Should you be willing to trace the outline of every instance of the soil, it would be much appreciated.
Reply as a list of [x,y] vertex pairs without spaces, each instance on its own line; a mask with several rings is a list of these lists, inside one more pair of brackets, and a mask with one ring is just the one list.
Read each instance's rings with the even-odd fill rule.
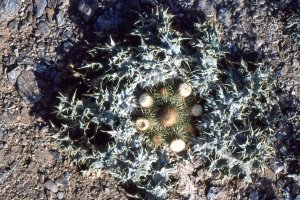
[[[68,68],[80,66],[81,62],[85,57],[85,53],[82,47],[84,40],[90,40],[92,36],[93,24],[96,19],[92,16],[88,23],[77,9],[79,0],[49,1],[40,18],[36,16],[35,2],[24,0],[21,9],[14,16],[0,19],[0,75],[0,107],[2,111],[0,115],[0,199],[142,199],[142,191],[137,189],[129,183],[122,185],[114,178],[103,171],[90,171],[86,169],[80,169],[70,159],[67,154],[58,149],[52,137],[51,123],[55,121],[53,110],[58,101],[56,97],[60,92],[64,92],[65,80],[74,81],[73,88],[67,88],[72,92],[80,83],[68,78],[69,74]],[[179,166],[177,177],[180,178],[175,190],[170,192],[169,199],[295,199],[299,192],[299,182],[289,176],[299,174],[299,146],[298,134],[300,129],[299,118],[300,91],[299,83],[300,71],[299,64],[300,60],[299,47],[291,40],[285,27],[288,18],[296,12],[297,0],[269,0],[247,1],[241,0],[207,1],[197,0],[133,1],[119,0],[99,1],[100,8],[95,11],[94,16],[100,16],[106,13],[113,12],[125,22],[130,20],[130,6],[142,13],[145,6],[157,6],[161,4],[172,13],[183,17],[182,21],[198,17],[202,20],[207,20],[216,26],[221,37],[222,47],[228,51],[228,59],[238,62],[242,59],[251,62],[263,62],[274,69],[278,76],[278,88],[280,88],[282,115],[276,133],[282,134],[282,139],[275,140],[278,147],[277,157],[266,160],[269,167],[261,174],[253,175],[253,183],[247,185],[243,180],[233,179],[220,182],[218,172],[210,172],[205,169],[205,163],[197,163],[193,166],[185,165]],[[34,70],[34,76],[29,74],[23,77],[22,81],[16,81],[24,69],[30,69]],[[60,26],[57,22],[57,15],[62,12],[63,22]],[[290,155],[291,160],[283,160],[286,154]],[[278,165],[282,163],[282,170]],[[41,96],[36,95],[40,92]]]

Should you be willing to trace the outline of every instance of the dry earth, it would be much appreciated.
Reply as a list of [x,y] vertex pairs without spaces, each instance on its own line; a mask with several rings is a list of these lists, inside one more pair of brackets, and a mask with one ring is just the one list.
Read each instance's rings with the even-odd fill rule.
[[[238,61],[242,58],[248,61],[259,61],[273,67],[278,76],[278,85],[282,90],[282,120],[278,127],[285,137],[295,138],[293,145],[298,144],[294,135],[299,133],[299,83],[300,77],[299,60],[299,46],[294,45],[285,29],[287,18],[294,13],[297,1],[269,1],[265,0],[249,1],[240,0],[226,1],[179,0],[151,1],[142,0],[138,1],[115,0],[105,1],[99,1],[100,8],[95,13],[83,15],[77,8],[80,2],[76,0],[47,0],[29,1],[23,0],[18,10],[12,15],[1,14],[0,23],[0,106],[2,110],[0,116],[0,199],[126,199],[133,198],[130,194],[142,198],[142,194],[130,185],[119,186],[116,180],[104,172],[79,171],[66,154],[56,147],[55,143],[51,138],[51,120],[55,120],[52,113],[53,106],[57,103],[56,95],[63,89],[64,80],[68,74],[68,67],[79,66],[85,55],[81,47],[85,39],[90,39],[93,28],[94,16],[100,16],[106,13],[113,13],[125,22],[130,7],[140,11],[145,4],[154,6],[161,4],[175,14],[183,14],[183,21],[195,16],[204,17],[216,26],[222,39],[222,45],[228,52],[230,60]],[[277,159],[268,160],[270,168],[263,173],[253,177],[254,183],[247,185],[241,180],[232,180],[222,183],[218,181],[219,173],[205,171],[200,162],[197,166],[180,166],[178,174],[181,178],[175,190],[170,193],[170,199],[295,199],[299,192],[299,183],[291,178],[285,178],[288,173],[294,174],[299,173],[290,163],[283,161],[279,150]],[[282,140],[278,140],[278,149],[291,149],[291,144]],[[0,11],[6,10],[3,6],[17,1],[0,1]],[[34,71],[34,73],[27,73],[26,69]],[[80,83],[74,83],[74,87]]]

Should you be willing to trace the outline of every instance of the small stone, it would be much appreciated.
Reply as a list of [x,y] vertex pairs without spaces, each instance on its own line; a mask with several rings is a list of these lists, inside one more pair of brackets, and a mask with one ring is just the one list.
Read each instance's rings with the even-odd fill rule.
[[54,150],[50,151],[50,152],[54,158],[56,161],[57,159],[57,161],[62,159],[61,155],[57,152],[57,151]]
[[18,89],[19,95],[20,95],[27,105],[32,104],[33,104],[38,101],[41,97],[41,96],[34,73],[30,70],[24,70],[20,75],[17,80]]
[[58,26],[62,26],[64,24],[64,20],[63,11],[60,10],[56,16],[56,22]]
[[57,1],[55,0],[47,0],[48,4],[47,2],[47,7],[50,8],[55,8],[56,6]]
[[70,42],[66,42],[63,44],[63,48],[64,52],[69,52],[70,50],[74,45]]
[[5,176],[5,172],[0,172],[0,181],[2,181],[3,180]]
[[47,0],[36,0],[34,1],[35,11],[35,17],[37,18],[41,17],[47,5]]
[[40,32],[44,35],[48,35],[50,32],[51,31],[49,27],[44,21],[40,21],[37,25],[38,28]]
[[72,36],[72,32],[68,30],[66,30],[62,33],[61,38],[64,42],[65,41],[71,37]]
[[8,28],[12,31],[16,30],[17,26],[17,22],[14,18],[14,20],[11,20],[8,24]]
[[217,187],[210,187],[207,194],[207,198],[211,200],[217,199],[219,194],[220,189]]
[[68,182],[63,176],[59,176],[55,181],[57,182],[55,183],[61,184],[61,185],[66,187],[67,185],[68,187]]
[[8,80],[9,80],[11,84],[15,84],[17,79],[23,70],[24,70],[23,67],[19,66],[18,67],[14,69],[7,74],[8,78]]
[[68,179],[70,178],[70,173],[69,172],[65,172],[64,175],[65,178]]
[[50,180],[49,180],[45,182],[44,185],[47,189],[55,193],[58,191],[58,187]]
[[45,195],[41,192],[40,191],[37,195],[38,199],[42,199],[44,196]]
[[27,182],[24,186],[24,188],[22,192],[23,197],[24,196],[28,193],[29,189],[29,185]]
[[15,48],[14,51],[15,56],[18,57],[19,57],[19,52],[17,48]]
[[225,8],[221,8],[218,13],[217,19],[225,25],[229,26],[230,24],[230,14],[229,10]]
[[118,31],[119,25],[119,21],[117,16],[115,15],[111,15],[105,14],[100,16],[99,16],[93,26],[95,31],[99,33],[106,34],[110,34]]
[[253,192],[250,192],[249,196],[249,200],[258,200],[259,199],[258,194],[259,193],[255,191],[251,191]]
[[78,7],[77,7],[79,11],[83,16],[83,18],[87,21],[94,15],[95,11],[99,6],[97,1],[93,0],[80,0],[78,4]]
[[40,74],[46,71],[46,66],[41,64],[38,64],[34,66],[33,70],[38,73]]
[[69,3],[70,0],[58,0],[59,9],[61,9],[61,10],[66,7],[66,6],[70,4],[70,1]]
[[39,42],[38,44],[38,48],[42,50],[46,49],[45,48],[45,43],[43,42]]
[[1,36],[0,37],[0,44],[3,44],[5,41],[6,40],[5,37]]
[[104,190],[105,193],[109,194],[110,191],[109,188],[106,187]]
[[20,10],[21,6],[21,2],[18,0],[2,0],[0,3],[0,8],[3,8],[3,10],[0,16],[0,21],[3,21],[9,17],[14,16],[12,15],[18,14],[16,13]]
[[58,192],[57,195],[58,200],[59,199],[63,199],[63,195],[64,197],[63,192]]

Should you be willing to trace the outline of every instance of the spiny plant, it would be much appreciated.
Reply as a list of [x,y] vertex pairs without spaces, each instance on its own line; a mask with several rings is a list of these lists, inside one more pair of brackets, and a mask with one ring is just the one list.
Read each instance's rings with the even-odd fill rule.
[[211,161],[209,169],[213,170],[218,169],[223,177],[219,180],[224,180],[228,177],[235,177],[242,178],[249,183],[251,182],[251,174],[266,169],[267,167],[265,162],[267,158],[275,157],[275,149],[273,140],[274,138],[274,124],[277,119],[277,115],[280,111],[278,103],[278,96],[275,92],[276,77],[272,69],[265,66],[261,63],[255,65],[254,71],[250,71],[245,62],[242,59],[239,65],[240,69],[236,69],[233,64],[228,63],[224,75],[224,83],[215,91],[219,94],[214,98],[210,98],[207,102],[213,110],[203,120],[198,123],[198,127],[201,131],[202,139],[198,138],[198,142],[194,147],[194,152],[197,158]]
[[[89,89],[84,93],[73,93],[70,98],[64,95],[59,96],[60,102],[55,113],[63,122],[55,137],[59,146],[66,150],[77,165],[90,166],[91,170],[103,169],[117,177],[123,183],[131,181],[146,192],[145,197],[161,199],[167,198],[167,192],[174,188],[177,163],[173,157],[174,153],[162,144],[162,148],[154,148],[155,144],[166,143],[174,150],[171,140],[176,138],[175,146],[179,145],[182,150],[188,136],[186,132],[190,124],[199,131],[200,136],[189,138],[193,153],[189,149],[181,158],[191,163],[200,159],[209,162],[209,170],[219,170],[223,175],[222,180],[234,176],[251,182],[250,173],[264,168],[264,159],[272,155],[272,124],[276,119],[277,107],[277,95],[273,92],[276,81],[273,70],[262,64],[248,65],[242,59],[240,63],[223,62],[224,54],[219,48],[220,39],[213,27],[205,23],[194,23],[192,31],[179,34],[172,26],[172,15],[158,7],[147,17],[140,15],[135,25],[135,29],[129,34],[110,37],[106,44],[89,43],[87,46],[90,57],[80,69],[73,68],[75,74],[81,73],[83,83]],[[200,99],[202,103],[190,101],[189,97],[179,99],[178,94],[185,97],[185,93],[178,92],[179,87],[171,86],[177,80],[188,83],[187,91],[193,91],[193,95]],[[189,112],[203,115],[194,120],[189,117]],[[171,135],[161,133],[172,128]],[[146,92],[137,95],[137,90]],[[190,111],[186,109],[196,104]],[[148,144],[152,139],[152,145]]]
[[300,5],[299,7],[300,1],[298,1],[298,8],[296,14],[288,19],[288,23],[286,28],[288,29],[290,33],[292,38],[296,44],[300,45]]
[[160,84],[150,88],[147,88],[145,92],[138,96],[138,100],[139,106],[138,110],[133,117],[135,120],[136,128],[149,139],[149,143],[153,145],[153,147],[159,147],[165,143],[169,145],[171,150],[175,152],[180,152],[185,148],[186,142],[191,136],[195,134],[196,130],[193,125],[193,121],[202,114],[202,107],[196,97],[192,95],[192,87],[186,83],[173,84]]

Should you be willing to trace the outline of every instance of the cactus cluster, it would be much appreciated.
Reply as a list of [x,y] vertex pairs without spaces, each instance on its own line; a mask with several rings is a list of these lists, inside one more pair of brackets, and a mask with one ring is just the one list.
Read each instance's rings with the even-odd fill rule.
[[[69,96],[61,95],[56,111],[57,116],[62,120],[62,124],[55,135],[58,145],[68,151],[77,166],[90,166],[91,170],[103,169],[117,177],[122,182],[131,181],[146,191],[145,197],[165,198],[174,185],[177,164],[170,149],[177,152],[187,149],[186,154],[181,157],[190,163],[200,159],[210,162],[209,170],[219,170],[223,175],[222,180],[231,175],[251,182],[250,173],[264,169],[264,159],[272,154],[272,127],[278,111],[277,96],[273,90],[276,79],[271,69],[261,64],[248,64],[241,59],[240,63],[227,62],[219,46],[219,38],[213,26],[203,23],[194,23],[192,31],[179,34],[171,25],[173,16],[159,8],[151,13],[147,18],[140,15],[135,28],[130,34],[117,37],[110,37],[106,44],[89,44],[90,61],[83,63],[82,69],[71,69],[75,72],[85,70],[81,81],[89,89],[82,93],[75,93]],[[196,130],[197,134],[193,138],[190,133]]]
[[165,143],[169,145],[170,149],[175,152],[180,152],[185,149],[187,139],[194,135],[196,130],[193,125],[193,121],[202,114],[202,107],[196,97],[192,96],[192,89],[190,85],[186,83],[181,83],[177,85],[169,84],[161,85],[149,88],[138,97],[139,108],[136,113],[134,113],[132,118],[136,120],[136,128],[149,139],[149,143],[153,145],[153,147],[158,147]]

